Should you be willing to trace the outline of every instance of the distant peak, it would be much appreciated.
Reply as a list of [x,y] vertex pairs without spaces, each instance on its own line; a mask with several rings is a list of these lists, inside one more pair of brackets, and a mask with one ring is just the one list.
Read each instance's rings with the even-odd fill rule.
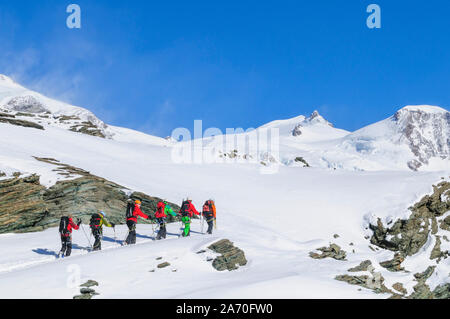
[[15,83],[11,78],[3,74],[0,74],[0,82]]
[[320,123],[328,125],[333,127],[333,125],[322,117],[317,110],[316,110],[311,113],[311,114],[305,121],[305,122],[314,123]]
[[409,105],[400,109],[398,112],[417,112],[436,113],[446,113],[449,112],[445,109],[437,106],[425,105]]

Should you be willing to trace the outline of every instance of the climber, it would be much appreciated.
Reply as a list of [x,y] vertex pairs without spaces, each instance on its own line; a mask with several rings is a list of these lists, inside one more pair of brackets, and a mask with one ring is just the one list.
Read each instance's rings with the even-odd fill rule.
[[202,213],[203,217],[206,221],[208,225],[207,234],[212,234],[213,227],[216,219],[216,209],[215,205],[214,200],[210,199],[204,203]]
[[78,218],[76,225],[73,221],[73,217],[70,213],[68,216],[62,216],[60,220],[59,232],[60,232],[61,237],[62,247],[58,255],[63,257],[67,256],[67,257],[71,255],[72,245],[72,229],[78,230],[81,223],[81,220]]
[[177,215],[176,214],[168,204],[166,201],[159,201],[157,205],[157,209],[155,213],[155,217],[159,225],[159,230],[156,239],[159,240],[162,238],[166,239],[166,222],[167,214],[169,214],[175,217]]
[[192,199],[188,196],[187,199],[183,201],[179,214],[181,214],[182,218],[182,222],[184,225],[184,229],[181,236],[185,237],[190,236],[190,227],[191,219],[193,216],[193,214],[198,215],[200,215],[192,203]]
[[141,206],[141,201],[137,199],[134,203],[131,201],[128,203],[126,216],[127,222],[126,222],[129,229],[128,235],[125,241],[125,244],[135,244],[136,242],[136,231],[137,217],[139,216],[145,219],[151,220],[151,217],[143,213],[140,208]]
[[111,222],[112,223],[109,222],[105,219],[106,215],[102,210],[99,214],[96,213],[91,216],[90,223],[90,227],[95,240],[93,247],[93,251],[100,250],[101,250],[101,241],[103,233],[103,225],[107,227],[111,227],[114,228],[115,224]]

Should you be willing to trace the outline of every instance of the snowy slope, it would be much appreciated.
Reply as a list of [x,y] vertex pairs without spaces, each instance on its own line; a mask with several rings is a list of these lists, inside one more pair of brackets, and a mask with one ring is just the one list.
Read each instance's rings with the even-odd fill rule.
[[[211,238],[201,236],[171,241],[143,243],[134,247],[112,249],[99,253],[77,256],[82,251],[76,250],[74,256],[63,261],[32,251],[38,249],[48,249],[50,253],[59,250],[59,239],[55,228],[38,234],[0,235],[2,251],[14,251],[2,256],[0,279],[2,297],[72,297],[75,291],[66,287],[68,265],[75,264],[81,266],[83,279],[94,279],[101,282],[101,297],[197,297],[201,298],[220,297],[310,297],[363,298],[386,297],[368,292],[360,292],[353,286],[333,280],[334,276],[366,259],[381,261],[391,258],[393,253],[382,251],[374,254],[368,247],[366,224],[373,214],[385,219],[408,214],[407,207],[432,190],[430,185],[443,176],[445,172],[382,172],[334,171],[313,168],[308,170],[282,166],[277,174],[261,175],[258,164],[221,164],[199,165],[171,163],[171,148],[152,145],[142,145],[138,148],[131,144],[79,134],[56,128],[49,128],[43,131],[0,124],[0,162],[14,170],[40,173],[48,185],[56,181],[47,164],[35,161],[31,156],[43,156],[56,158],[62,162],[87,169],[93,173],[130,188],[179,202],[189,194],[198,208],[206,198],[214,197],[217,203],[219,232]],[[196,252],[215,238],[228,238],[245,251],[250,263],[237,272],[218,273]],[[335,242],[349,252],[355,248],[355,254],[350,253],[347,262],[333,260],[315,261],[307,253],[330,242]],[[382,267],[377,268],[390,283],[408,276],[411,292],[413,272],[423,271],[424,263],[413,264],[410,275],[391,273]],[[155,258],[161,255],[166,257],[178,271],[173,273],[168,269],[153,273],[148,273],[155,265]],[[87,246],[82,232],[76,232],[74,241],[77,245]],[[438,273],[448,274],[448,265],[440,263]],[[150,236],[150,228],[139,227],[139,234]],[[178,225],[171,225],[169,233],[176,234]],[[194,227],[195,232],[201,228],[198,222]],[[335,233],[341,236],[337,239],[332,238]]]
[[[227,298],[317,298],[386,298],[386,294],[375,295],[370,291],[332,279],[367,259],[372,260],[377,272],[382,273],[388,287],[401,280],[410,294],[415,283],[413,275],[431,265],[437,265],[431,287],[449,281],[450,264],[428,260],[429,251],[434,245],[432,236],[422,252],[405,262],[410,273],[391,273],[377,263],[393,258],[393,252],[370,249],[368,223],[380,218],[384,222],[409,217],[408,207],[433,190],[431,185],[442,178],[450,179],[448,161],[430,171],[411,171],[405,164],[413,156],[409,145],[401,139],[400,124],[391,119],[380,122],[354,133],[334,128],[316,112],[309,117],[300,116],[293,119],[272,122],[257,129],[262,135],[274,128],[279,130],[279,151],[270,164],[270,157],[266,156],[267,164],[277,166],[276,174],[261,174],[260,157],[264,158],[264,149],[246,149],[245,139],[242,145],[234,143],[238,137],[256,138],[250,133],[226,136],[225,145],[222,135],[201,140],[200,148],[220,156],[237,148],[239,156],[253,153],[258,160],[237,162],[229,159],[208,164],[176,163],[173,157],[174,145],[184,145],[130,130],[108,126],[104,132],[114,132],[106,139],[69,131],[63,125],[49,124],[42,130],[0,123],[0,171],[7,173],[3,179],[18,171],[24,174],[38,173],[44,186],[49,187],[62,177],[53,171],[51,165],[34,160],[33,156],[49,157],[85,170],[129,188],[180,203],[189,194],[198,209],[205,199],[214,197],[218,210],[218,231],[212,236],[200,235],[201,225],[195,220],[192,238],[177,239],[179,224],[170,224],[168,240],[158,242],[152,241],[153,232],[150,226],[138,225],[139,244],[133,247],[118,247],[111,229],[106,229],[103,252],[87,253],[79,247],[88,247],[88,241],[81,230],[74,233],[75,250],[72,257],[62,260],[55,259],[54,254],[60,247],[57,229],[51,229],[38,233],[0,235],[0,288],[0,298],[71,298],[78,290],[67,285],[71,264],[80,266],[82,282],[91,279],[99,281],[100,298],[164,298],[168,297]],[[195,253],[220,238],[228,238],[245,251],[249,264],[234,272],[216,272],[203,254]],[[18,113],[9,102],[11,97],[34,96],[52,114],[91,116],[89,111],[50,101],[21,87],[6,77],[1,84],[2,108]],[[317,261],[308,256],[309,252],[332,242],[338,244],[347,252],[347,262],[328,259]],[[449,112],[421,106],[437,115],[430,120],[433,124]],[[310,168],[299,167],[292,159],[301,155],[311,164]],[[170,267],[152,272],[160,257],[171,263]],[[121,241],[127,230],[119,225],[116,236]],[[27,101],[27,108],[19,110],[30,112],[40,108]],[[443,243],[441,248],[448,249],[448,243]],[[440,130],[445,138],[447,128]],[[292,134],[296,128],[302,134]]]

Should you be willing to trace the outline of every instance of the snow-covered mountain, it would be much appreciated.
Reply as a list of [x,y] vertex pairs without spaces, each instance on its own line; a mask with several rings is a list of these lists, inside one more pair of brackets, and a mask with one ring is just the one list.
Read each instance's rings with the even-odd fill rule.
[[[6,77],[1,78],[0,89],[0,230],[12,224],[23,230],[50,227],[44,231],[22,234],[8,233],[0,234],[0,282],[0,298],[71,298],[80,288],[67,285],[68,268],[75,264],[79,266],[82,283],[90,278],[99,282],[97,298],[384,298],[392,296],[418,298],[450,296],[450,266],[448,262],[450,218],[450,181],[448,161],[448,111],[428,106],[406,107],[390,118],[352,133],[334,127],[316,112],[309,116],[271,122],[258,128],[253,132],[210,137],[200,141],[200,148],[225,160],[202,164],[173,162],[173,150],[186,144],[104,124],[89,111],[50,99],[22,87]],[[169,225],[167,241],[153,241],[154,231],[151,225],[138,225],[139,238],[137,246],[121,247],[117,244],[126,234],[126,225],[118,226],[115,234],[111,229],[105,230],[104,251],[86,253],[90,238],[81,231],[75,231],[73,256],[63,260],[54,258],[61,247],[57,229],[53,227],[61,207],[83,217],[79,204],[86,202],[90,209],[103,209],[111,216],[117,206],[123,205],[130,192],[140,193],[178,203],[188,195],[199,210],[206,199],[214,198],[218,209],[217,228],[212,236],[201,235],[202,222],[194,220],[192,237],[178,239],[179,223]],[[207,248],[223,237],[229,239],[245,252],[248,264],[233,271],[218,272],[210,263],[217,256]],[[277,128],[279,135],[277,150],[265,150],[248,141],[270,132]],[[277,174],[261,174],[260,167],[277,165]],[[408,162],[415,159],[422,163],[417,172],[408,167]],[[159,269],[156,265],[166,260],[172,265]],[[83,130],[73,129],[77,124],[86,126]],[[23,222],[25,211],[31,219]],[[103,134],[88,134],[97,129]]]
[[[300,116],[286,120],[277,120],[264,125],[251,132],[229,135],[221,135],[204,139],[203,145],[221,156],[228,154],[228,158],[245,158],[264,161],[269,151],[273,163],[304,166],[303,162],[299,163],[294,159],[302,158],[312,167],[355,170],[441,170],[450,169],[450,113],[446,110],[438,107],[422,105],[424,106],[407,106],[401,109],[389,118],[363,128],[354,132],[350,132],[336,128],[315,111],[308,117]],[[271,130],[277,130],[279,137],[278,148],[273,152],[258,147],[261,138],[265,140]]]
[[28,89],[20,85],[7,76],[0,74],[0,113],[8,114],[16,119],[28,122],[32,122],[45,127],[49,126],[62,128],[76,132],[119,141],[142,143],[146,144],[169,145],[171,142],[158,137],[148,135],[134,130],[107,125],[90,111],[84,108],[72,105],[53,99],[47,97],[37,92]]
[[401,109],[389,118],[363,128],[346,136],[338,146],[342,149],[365,155],[368,158],[377,162],[388,161],[395,163],[401,168],[406,166],[415,171],[425,165],[429,169],[437,168],[438,169],[449,168],[450,158],[450,112],[439,107],[423,105],[421,106],[407,106]]

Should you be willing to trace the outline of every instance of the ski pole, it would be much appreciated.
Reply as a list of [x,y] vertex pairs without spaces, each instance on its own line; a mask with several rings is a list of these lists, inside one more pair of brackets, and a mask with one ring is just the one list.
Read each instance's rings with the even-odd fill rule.
[[86,233],[82,224],[81,223],[81,227],[85,236],[88,241],[89,245],[91,248],[92,250],[92,245],[89,238]]
[[114,240],[116,244],[118,244],[117,241],[116,236],[115,227],[113,227],[114,235]]
[[204,226],[204,217],[202,212],[201,217],[201,233],[204,234],[203,232]]

